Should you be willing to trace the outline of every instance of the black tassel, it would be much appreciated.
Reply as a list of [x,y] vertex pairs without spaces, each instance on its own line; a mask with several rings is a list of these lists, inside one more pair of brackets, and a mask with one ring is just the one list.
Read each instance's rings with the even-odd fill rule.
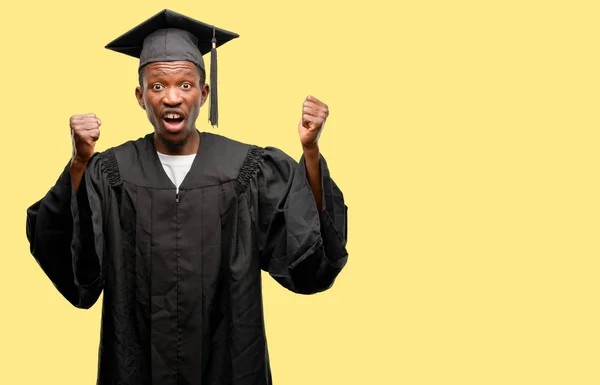
[[216,45],[215,30],[213,26],[213,33],[211,55],[211,61],[210,84],[210,115],[209,119],[212,126],[218,126],[218,109],[217,86],[217,56]]

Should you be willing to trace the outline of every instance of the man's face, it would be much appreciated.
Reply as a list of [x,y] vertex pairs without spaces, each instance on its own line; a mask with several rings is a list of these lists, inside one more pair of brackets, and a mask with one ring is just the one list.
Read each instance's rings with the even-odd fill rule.
[[143,70],[142,85],[136,88],[136,96],[140,105],[146,112],[149,120],[154,127],[155,132],[160,140],[168,149],[175,150],[184,146],[190,136],[195,130],[195,124],[201,107],[207,99],[209,88],[207,84],[201,84],[200,70],[194,63],[183,61],[177,62],[160,62],[148,64]]

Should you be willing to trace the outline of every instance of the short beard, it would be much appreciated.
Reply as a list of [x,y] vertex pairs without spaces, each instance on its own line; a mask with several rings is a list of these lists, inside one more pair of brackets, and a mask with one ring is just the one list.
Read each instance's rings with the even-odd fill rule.
[[173,142],[166,139],[162,134],[158,134],[158,137],[161,142],[169,152],[176,153],[180,151],[187,143],[193,132],[193,130],[190,130],[186,136],[181,140],[176,142]]

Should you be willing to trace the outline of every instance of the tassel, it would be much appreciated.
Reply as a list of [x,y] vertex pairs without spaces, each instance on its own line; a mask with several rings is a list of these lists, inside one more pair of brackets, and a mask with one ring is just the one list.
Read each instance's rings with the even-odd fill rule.
[[218,109],[217,86],[217,57],[216,44],[215,29],[213,26],[213,33],[211,55],[211,61],[210,84],[210,115],[209,119],[212,126],[218,126]]

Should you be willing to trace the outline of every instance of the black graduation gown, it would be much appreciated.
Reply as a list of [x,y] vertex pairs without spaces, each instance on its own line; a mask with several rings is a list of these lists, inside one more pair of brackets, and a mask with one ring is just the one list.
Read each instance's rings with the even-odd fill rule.
[[28,209],[26,230],[32,253],[45,273],[64,297],[78,308],[90,308],[104,292],[99,357],[98,384],[166,385],[271,384],[271,379],[262,309],[261,270],[266,271],[284,287],[296,293],[309,294],[328,290],[346,263],[347,210],[342,193],[331,178],[324,157],[320,163],[323,187],[323,209],[320,217],[306,175],[304,158],[298,163],[276,148],[250,146],[215,134],[201,133],[201,143],[195,160],[178,193],[162,167],[155,150],[152,134],[96,154],[88,163],[77,197],[73,192],[68,165],[46,196]]

